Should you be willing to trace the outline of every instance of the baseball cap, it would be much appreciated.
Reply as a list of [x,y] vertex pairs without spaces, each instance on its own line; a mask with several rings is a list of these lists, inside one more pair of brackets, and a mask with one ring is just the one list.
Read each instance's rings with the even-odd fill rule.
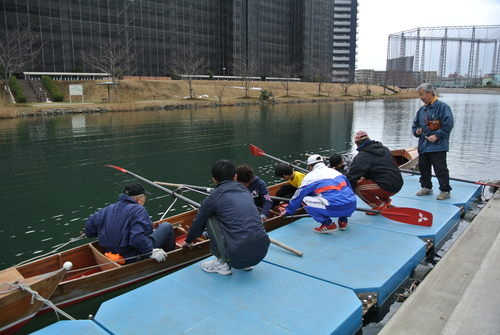
[[151,195],[151,193],[146,191],[142,185],[138,183],[131,183],[125,186],[123,193],[128,195],[131,196],[139,195],[140,194]]
[[367,132],[365,131],[358,131],[355,135],[354,140],[355,142],[364,139],[362,138],[367,138],[368,136]]
[[308,158],[307,163],[308,165],[312,165],[321,162],[323,163],[323,159],[321,155],[317,154],[313,154]]

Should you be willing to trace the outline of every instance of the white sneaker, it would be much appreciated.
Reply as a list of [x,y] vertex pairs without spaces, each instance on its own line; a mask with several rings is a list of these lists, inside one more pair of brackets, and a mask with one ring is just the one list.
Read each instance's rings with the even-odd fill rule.
[[450,198],[451,196],[450,192],[448,192],[442,191],[437,197],[436,199],[439,200],[444,200]]
[[243,268],[244,271],[249,271],[253,270],[254,267],[252,266],[248,267]]
[[425,188],[423,188],[415,194],[418,196],[432,195],[433,194],[433,190],[431,189]]
[[217,258],[212,259],[214,260],[206,261],[202,261],[202,269],[207,272],[211,273],[215,273],[215,272],[222,275],[228,275],[232,274],[232,272],[231,268],[227,263],[221,264]]

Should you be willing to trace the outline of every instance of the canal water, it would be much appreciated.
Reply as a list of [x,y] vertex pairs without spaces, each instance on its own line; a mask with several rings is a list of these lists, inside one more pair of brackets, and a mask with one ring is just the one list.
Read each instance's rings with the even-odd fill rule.
[[[248,144],[254,144],[267,154],[290,162],[307,160],[307,153],[317,153],[327,156],[333,153],[356,154],[353,136],[358,130],[366,130],[372,139],[378,140],[391,149],[415,146],[418,140],[411,134],[411,124],[415,114],[422,103],[419,99],[394,99],[367,101],[307,104],[282,104],[259,106],[231,107],[73,115],[0,120],[0,185],[2,189],[0,208],[1,269],[49,252],[79,236],[87,217],[99,209],[115,201],[126,183],[137,180],[130,176],[104,166],[108,164],[116,165],[154,181],[211,186],[210,166],[219,159],[230,159],[236,164],[247,163],[253,167],[257,175],[270,185],[279,181],[273,173],[276,162],[266,157],[256,157],[251,154]],[[451,106],[455,119],[448,160],[451,177],[480,181],[500,179],[500,157],[495,143],[500,143],[500,95],[472,94],[443,94],[440,98]],[[172,201],[171,197],[156,189],[145,187],[154,194],[146,201],[146,207],[153,220],[158,220]],[[99,302],[94,299],[94,304],[70,308],[77,318],[83,318],[97,310]],[[188,210],[187,204],[176,203],[170,215]],[[91,241],[87,239],[69,243],[68,248]],[[185,195],[201,202],[202,196],[191,193]],[[110,299],[107,294],[101,300]]]

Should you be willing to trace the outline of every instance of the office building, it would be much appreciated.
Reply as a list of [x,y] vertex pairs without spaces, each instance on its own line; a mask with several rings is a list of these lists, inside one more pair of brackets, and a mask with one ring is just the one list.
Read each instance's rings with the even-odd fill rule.
[[235,75],[235,65],[242,61],[254,61],[259,63],[257,76],[270,76],[277,65],[287,63],[299,64],[299,76],[308,77],[309,66],[318,61],[331,66],[333,76],[343,76],[345,80],[354,80],[357,19],[357,0],[187,0],[3,0],[0,6],[0,33],[6,34],[15,27],[29,27],[40,35],[42,53],[27,71],[58,72],[98,72],[93,68],[89,68],[82,58],[82,49],[98,50],[106,42],[118,42],[122,50],[132,50],[136,51],[134,74],[144,76],[169,76],[172,63],[181,50],[193,49],[207,62],[207,70],[216,75]]

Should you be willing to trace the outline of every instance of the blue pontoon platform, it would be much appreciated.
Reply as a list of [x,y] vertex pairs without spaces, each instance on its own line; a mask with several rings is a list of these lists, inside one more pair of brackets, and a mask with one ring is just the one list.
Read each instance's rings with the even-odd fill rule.
[[[463,207],[467,209],[480,193],[480,186],[453,182],[452,198],[444,201],[436,201],[436,195],[419,197],[414,194],[420,189],[417,176],[406,176],[404,189],[394,197],[392,203],[397,206],[418,208],[433,213],[434,220],[431,228],[392,221],[380,215],[372,216],[358,210],[351,218],[346,231],[339,231],[328,234],[317,234],[312,231],[318,224],[310,218],[304,218],[269,233],[271,237],[304,253],[302,258],[272,244],[266,258],[251,271],[233,270],[233,275],[227,276],[203,272],[199,262],[103,303],[95,317],[94,324],[111,334],[165,333],[176,334],[354,334],[362,325],[363,310],[372,305],[381,305],[410,274],[417,264],[425,258],[428,238],[435,244],[442,240],[458,221]],[[68,333],[79,333],[78,327],[87,326],[87,322],[62,321],[38,331],[34,334],[57,334],[56,329],[65,328]],[[358,207],[366,207],[359,201]]]

